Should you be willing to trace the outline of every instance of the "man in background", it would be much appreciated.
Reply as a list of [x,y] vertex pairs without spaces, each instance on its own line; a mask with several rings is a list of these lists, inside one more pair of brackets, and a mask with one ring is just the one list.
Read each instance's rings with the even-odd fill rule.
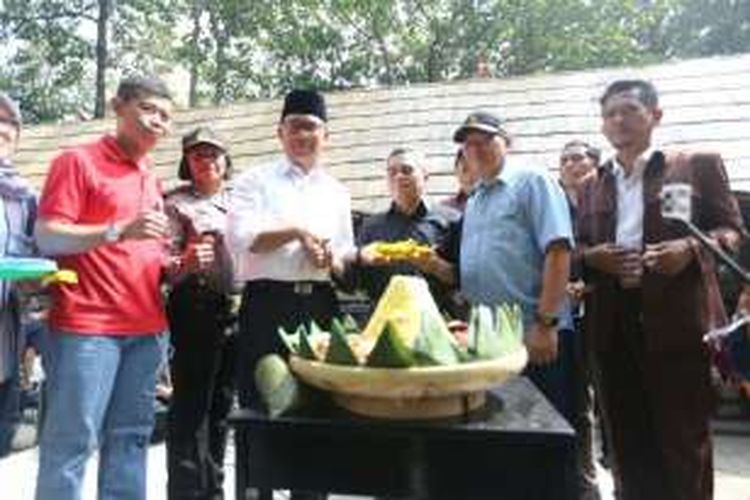
[[[22,122],[20,111],[17,105],[7,94],[0,92],[0,257],[24,257],[34,254],[32,234],[36,210],[36,198],[30,186],[18,173],[11,162],[17,148]],[[20,363],[25,344],[22,334],[21,309],[18,286],[10,281],[0,280],[0,458],[8,453],[33,446],[36,441],[35,427],[21,423]]]

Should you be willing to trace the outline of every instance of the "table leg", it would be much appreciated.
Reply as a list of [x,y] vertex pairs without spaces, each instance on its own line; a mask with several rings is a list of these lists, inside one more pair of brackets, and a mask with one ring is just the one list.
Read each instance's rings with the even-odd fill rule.
[[247,441],[246,433],[242,426],[237,426],[234,433],[235,443],[235,500],[247,500],[248,470]]
[[423,441],[418,439],[412,439],[409,452],[410,456],[408,461],[409,465],[409,477],[410,489],[412,493],[411,499],[416,500],[429,500],[430,496],[430,488],[427,482],[428,475],[426,470],[427,462],[425,454],[426,449]]

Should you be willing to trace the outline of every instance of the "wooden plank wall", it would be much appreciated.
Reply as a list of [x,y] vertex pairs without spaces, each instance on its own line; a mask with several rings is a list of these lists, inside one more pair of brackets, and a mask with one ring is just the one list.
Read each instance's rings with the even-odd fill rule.
[[[482,108],[493,111],[505,119],[507,128],[514,137],[513,154],[527,163],[556,170],[559,148],[570,139],[584,139],[600,146],[608,153],[606,144],[599,132],[598,98],[608,82],[621,77],[640,77],[652,80],[657,86],[665,112],[662,125],[656,133],[659,145],[709,149],[721,152],[725,159],[733,187],[750,190],[750,53],[736,56],[689,60],[636,68],[619,68],[580,72],[545,74],[505,79],[483,79],[382,89],[334,92],[327,95],[330,119],[330,137],[326,157],[330,170],[350,187],[355,208],[371,211],[382,208],[387,201],[383,172],[383,160],[392,148],[405,145],[421,148],[427,154],[432,175],[427,186],[432,197],[441,197],[453,191],[452,160],[456,148],[451,139],[453,131],[469,112]],[[227,140],[235,165],[241,170],[272,159],[279,153],[274,129],[281,106],[280,100],[267,100],[212,108],[187,109],[176,112],[176,133],[160,145],[154,155],[157,171],[170,185],[174,183],[180,154],[178,137],[191,127],[207,123],[216,128]],[[16,162],[37,186],[42,184],[49,161],[60,148],[93,139],[113,125],[110,119],[72,124],[37,126],[24,130]]]

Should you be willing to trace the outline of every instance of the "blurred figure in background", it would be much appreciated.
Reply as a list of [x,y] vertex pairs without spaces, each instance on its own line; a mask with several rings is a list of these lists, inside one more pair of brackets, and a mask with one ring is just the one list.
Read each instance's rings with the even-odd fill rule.
[[[574,341],[576,381],[576,391],[573,426],[576,431],[578,461],[577,465],[581,500],[595,500],[601,498],[597,482],[594,455],[594,418],[593,389],[591,382],[589,361],[585,348],[585,333],[582,322],[583,307],[582,302],[584,294],[587,290],[580,267],[574,260],[571,264],[571,273],[568,288],[575,332]],[[583,141],[572,141],[564,145],[559,158],[560,183],[566,194],[573,224],[574,236],[576,232],[575,221],[579,195],[584,184],[595,176],[600,162],[600,151]]]
[[458,191],[456,194],[444,199],[441,203],[456,210],[458,213],[463,214],[469,195],[478,181],[479,175],[475,166],[466,162],[463,150],[459,149],[455,155],[454,164],[454,172],[458,185]]
[[[34,254],[33,228],[36,211],[36,199],[29,184],[18,174],[11,161],[17,148],[22,124],[20,111],[16,103],[5,93],[0,93],[0,257],[24,257]],[[9,452],[34,446],[36,439],[35,428],[21,423],[21,399],[20,380],[21,360],[24,344],[22,336],[21,309],[18,285],[8,281],[0,280],[0,458]]]

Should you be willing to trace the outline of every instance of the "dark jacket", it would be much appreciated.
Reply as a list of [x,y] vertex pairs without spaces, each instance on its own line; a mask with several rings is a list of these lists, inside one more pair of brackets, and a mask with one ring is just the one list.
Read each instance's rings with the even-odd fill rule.
[[[702,336],[712,325],[722,320],[724,314],[714,268],[713,259],[706,249],[695,246],[695,258],[682,272],[672,277],[646,271],[643,276],[641,291],[642,317],[646,347],[650,351],[675,352],[700,349]],[[729,190],[727,177],[721,158],[714,154],[663,153],[655,152],[644,173],[644,208],[643,245],[688,236],[688,231],[683,223],[661,218],[659,195],[663,184],[673,182],[692,184],[692,220],[695,225],[722,240],[735,231],[741,231],[742,223],[736,202]],[[616,182],[611,161],[600,167],[599,175],[585,186],[580,200],[577,220],[578,226],[579,252],[587,247],[615,241],[617,206]],[[617,278],[588,267],[584,264],[585,280],[595,288],[586,301],[586,321],[592,347],[599,351],[610,349],[612,336],[618,334],[617,313],[621,298]]]

